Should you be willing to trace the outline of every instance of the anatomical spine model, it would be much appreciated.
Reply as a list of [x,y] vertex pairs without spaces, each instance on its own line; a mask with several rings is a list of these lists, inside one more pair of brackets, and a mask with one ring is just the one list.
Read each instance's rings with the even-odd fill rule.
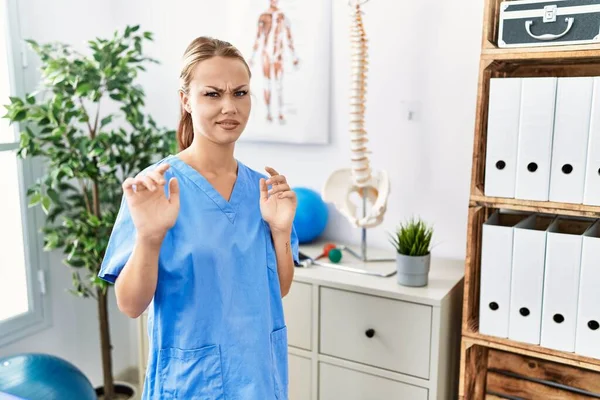
[[371,176],[371,171],[367,154],[368,152],[366,145],[367,141],[367,133],[364,126],[366,104],[366,82],[368,66],[367,40],[359,4],[356,4],[352,19],[351,32],[351,68],[352,72],[350,102],[350,128],[352,171],[355,184],[361,187],[368,182]]
[[[362,18],[361,3],[355,0],[351,0],[351,70],[350,111],[350,121],[349,126],[351,158],[351,168],[340,169],[332,173],[326,182],[323,192],[324,201],[332,202],[341,213],[356,227],[369,228],[379,225],[383,220],[390,188],[388,176],[385,171],[373,171],[370,167],[367,132],[364,125],[366,106],[366,94],[368,63],[368,50],[367,39]],[[355,193],[360,200],[359,208],[353,203],[351,198]]]

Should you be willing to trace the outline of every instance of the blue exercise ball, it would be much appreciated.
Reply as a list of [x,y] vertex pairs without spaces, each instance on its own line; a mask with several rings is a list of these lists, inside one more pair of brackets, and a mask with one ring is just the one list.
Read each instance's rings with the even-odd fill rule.
[[292,190],[296,193],[297,201],[297,205],[296,214],[294,220],[294,227],[300,244],[311,242],[321,235],[326,227],[328,219],[328,209],[320,194],[313,190],[308,188],[299,187]]
[[0,393],[5,393],[14,396],[18,399],[35,400],[41,399],[48,400],[97,400],[97,396],[93,386],[86,376],[72,364],[60,358],[51,355],[31,353],[32,354],[20,354],[8,357],[0,358]]

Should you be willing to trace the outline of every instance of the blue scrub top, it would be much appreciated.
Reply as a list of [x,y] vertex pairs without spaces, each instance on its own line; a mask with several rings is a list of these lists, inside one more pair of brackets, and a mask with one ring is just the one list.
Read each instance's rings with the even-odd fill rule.
[[[202,175],[176,156],[169,156],[149,168],[153,168],[165,162],[171,165],[165,174],[166,181],[176,176],[180,189],[180,210],[176,223],[168,232],[160,249],[157,285],[153,300],[148,309],[149,358],[142,399],[175,399],[248,400],[287,399],[288,386],[287,331],[284,316],[275,253],[268,224],[262,219],[259,206],[259,179],[265,176],[238,162],[238,175],[229,201],[225,200]],[[113,283],[126,263],[134,247],[136,232],[124,198],[98,276]],[[298,262],[298,239],[293,228],[291,242],[294,260]]]

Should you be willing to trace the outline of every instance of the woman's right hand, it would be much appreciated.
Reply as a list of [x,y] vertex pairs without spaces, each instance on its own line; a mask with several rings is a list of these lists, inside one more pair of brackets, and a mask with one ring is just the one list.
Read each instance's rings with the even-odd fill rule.
[[136,228],[138,236],[143,238],[162,241],[168,230],[175,224],[179,210],[179,188],[177,179],[172,177],[169,181],[169,198],[165,196],[164,186],[166,182],[164,174],[169,168],[169,164],[161,164],[155,169],[144,175],[139,175],[134,178],[127,178],[122,184],[131,217]]

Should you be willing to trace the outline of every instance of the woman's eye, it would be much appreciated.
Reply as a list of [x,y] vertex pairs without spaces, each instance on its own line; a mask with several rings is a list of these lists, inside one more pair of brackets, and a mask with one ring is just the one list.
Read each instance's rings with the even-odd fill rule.
[[238,97],[242,97],[246,95],[249,92],[245,91],[238,91],[237,93],[236,91],[236,96]]
[[217,97],[218,95],[218,93],[216,92],[207,92],[205,95],[205,96],[210,97]]

